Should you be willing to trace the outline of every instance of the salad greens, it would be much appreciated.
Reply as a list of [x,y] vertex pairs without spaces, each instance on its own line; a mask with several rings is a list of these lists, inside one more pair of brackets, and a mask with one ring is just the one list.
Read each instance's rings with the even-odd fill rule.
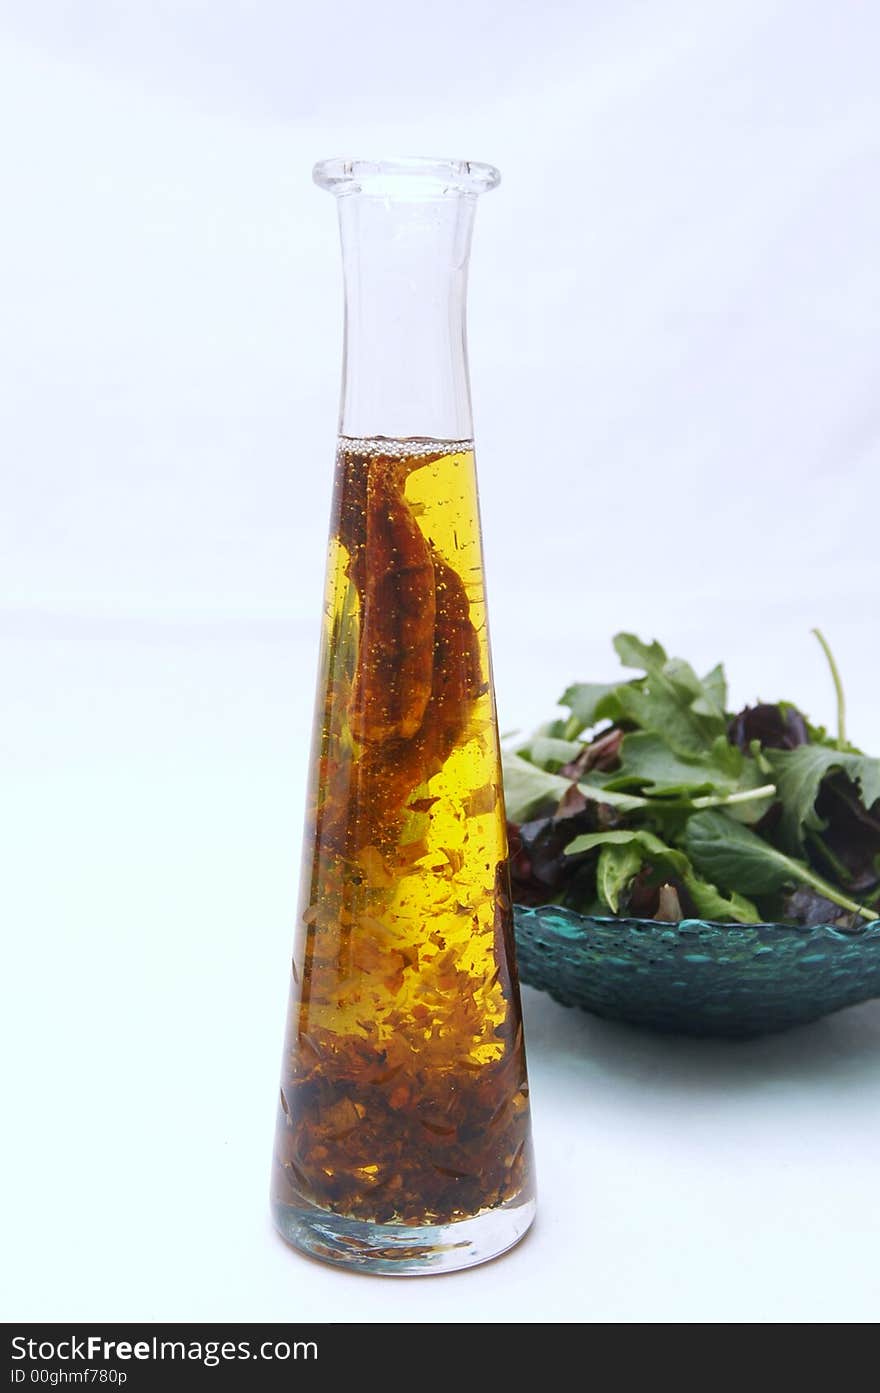
[[811,724],[792,702],[762,703],[730,713],[724,668],[719,664],[702,678],[685,660],[670,657],[658,642],[645,643],[632,634],[618,634],[612,642],[623,665],[641,674],[617,683],[577,683],[568,688],[558,703],[566,712],[525,739],[515,740],[504,752],[505,791],[511,839],[514,896],[521,904],[562,904],[586,914],[616,914],[675,921],[685,916],[739,922],[831,923],[845,930],[880,917],[880,760],[866,756],[847,741],[843,685],[827,641],[815,631],[829,662],[837,696],[838,728],[835,736]]

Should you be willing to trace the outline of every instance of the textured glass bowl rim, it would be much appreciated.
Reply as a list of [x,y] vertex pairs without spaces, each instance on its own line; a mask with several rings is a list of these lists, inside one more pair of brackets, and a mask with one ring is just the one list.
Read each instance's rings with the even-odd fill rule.
[[499,170],[490,164],[465,160],[415,156],[377,160],[343,157],[335,157],[319,161],[313,168],[313,179],[318,186],[340,196],[349,194],[374,192],[383,195],[392,190],[414,197],[435,197],[449,195],[478,195],[498,187],[501,177]]
[[866,937],[880,936],[880,917],[874,920],[863,920],[851,928],[845,929],[826,923],[807,925],[765,920],[754,923],[743,923],[688,917],[676,921],[649,919],[627,916],[591,915],[551,903],[534,906],[516,903],[514,908],[522,914],[536,917],[546,914],[558,916],[561,912],[564,919],[584,925],[595,924],[603,928],[612,926],[637,927],[646,931],[688,931],[698,927],[728,932],[732,937],[749,931],[772,930],[782,935],[807,937],[816,936],[831,936],[835,939],[857,941]]
[[847,1007],[880,997],[880,919],[845,930],[826,924],[807,927],[771,922],[744,925],[689,918],[678,923],[613,916],[583,915],[564,906],[514,906],[519,977],[523,983],[546,992],[565,1005],[628,1024],[697,1037],[751,1038],[806,1024]]

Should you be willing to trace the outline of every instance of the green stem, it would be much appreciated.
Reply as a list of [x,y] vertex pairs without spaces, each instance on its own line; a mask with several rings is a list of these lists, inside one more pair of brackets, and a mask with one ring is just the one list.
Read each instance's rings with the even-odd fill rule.
[[817,833],[808,831],[806,835],[810,845],[833,871],[837,880],[843,883],[852,878],[846,865],[823,841]]
[[[777,793],[776,785],[768,784],[758,788],[743,790],[727,795],[706,795],[692,798],[655,795],[650,797],[634,794],[627,794],[632,809],[637,807],[659,812],[664,810],[687,811],[740,804],[773,796]],[[601,787],[582,782],[578,785],[586,797],[598,802],[602,801],[603,791]]]
[[869,922],[874,921],[877,915],[843,894],[836,888],[806,867],[797,862],[798,878],[805,884],[818,891],[825,898],[852,913],[859,915]]
[[755,789],[742,790],[725,796],[717,795],[708,795],[695,798],[690,801],[690,806],[699,809],[735,805],[776,795],[776,785],[768,784]]
[[835,688],[837,704],[837,748],[842,751],[847,748],[846,733],[846,711],[845,696],[841,676],[832,651],[828,642],[819,628],[813,628],[812,632],[819,642],[825,654],[831,673]]

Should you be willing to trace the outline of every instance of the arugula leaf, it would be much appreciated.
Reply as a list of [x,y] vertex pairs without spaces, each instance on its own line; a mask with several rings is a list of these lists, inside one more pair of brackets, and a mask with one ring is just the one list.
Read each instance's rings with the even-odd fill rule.
[[581,753],[583,746],[581,742],[567,740],[537,732],[523,744],[515,746],[515,753],[553,773],[576,758]]
[[789,857],[766,842],[749,828],[733,822],[722,813],[708,810],[696,814],[688,820],[684,839],[686,849],[694,864],[714,882],[728,889],[736,888],[747,894],[775,893],[800,880],[801,866]]
[[570,686],[559,700],[559,705],[566,707],[572,712],[571,716],[564,726],[565,738],[575,739],[584,730],[605,719],[618,720],[622,714],[617,694],[622,684],[618,683],[607,684],[581,683]]
[[692,816],[687,823],[684,839],[686,849],[692,861],[708,878],[724,887],[749,894],[772,894],[796,884],[809,885],[835,903],[870,920],[873,916],[802,862],[787,855],[765,841],[752,830],[715,811],[703,811]]
[[502,757],[504,790],[507,815],[512,822],[521,823],[528,821],[541,807],[558,803],[570,786],[571,781],[542,769],[510,751],[504,751]]
[[669,658],[661,645],[655,641],[647,645],[633,634],[619,633],[613,640],[614,646],[624,666],[642,668],[649,678],[659,679],[679,692],[683,700],[694,703],[697,713],[723,722],[727,688],[723,666],[719,664],[703,680],[699,679],[693,667],[682,658]]
[[[831,734],[825,726],[814,725],[804,716],[809,743],[819,745],[827,746],[837,749],[837,741],[835,736]],[[779,702],[781,709],[786,710],[791,708],[791,703]]]
[[698,754],[705,749],[708,737],[715,733],[714,725],[707,728],[707,719],[692,710],[690,705],[670,684],[653,678],[651,688],[622,687],[617,692],[623,718],[647,731],[663,735],[669,745],[678,752],[684,754]]
[[643,853],[635,842],[621,844],[610,843],[603,846],[598,861],[596,873],[597,888],[600,898],[613,914],[619,913],[620,894],[642,867]]
[[724,713],[727,707],[728,693],[727,681],[724,666],[719,662],[702,680],[703,695],[694,702],[694,710],[700,714],[711,715],[714,711]]
[[698,913],[706,918],[751,923],[761,922],[761,917],[756,907],[742,895],[735,892],[728,896],[695,874],[686,856],[647,831],[618,831],[580,835],[566,848],[565,855],[574,855],[597,846],[601,847],[596,873],[597,888],[601,899],[615,914],[619,912],[621,894],[638,873],[646,861],[679,879],[688,892]]
[[652,795],[697,794],[719,788],[728,793],[738,787],[745,761],[740,752],[729,746],[723,750],[712,747],[711,752],[686,756],[676,753],[659,734],[650,730],[626,734],[621,745],[620,768],[603,777],[603,786],[615,789],[636,786],[650,791]]
[[[660,734],[673,749],[682,754],[700,753],[716,736],[726,734],[726,722],[723,712],[717,706],[711,691],[704,686],[690,665],[679,659],[668,659],[664,649],[656,642],[647,645],[632,634],[617,634],[613,644],[624,665],[640,667],[646,671],[645,680],[618,689],[617,696],[624,718],[646,730]],[[694,709],[694,702],[699,702],[700,710]]]
[[[571,788],[574,781],[557,774],[546,771],[510,751],[503,751],[502,756],[503,777],[507,817],[513,823],[527,822],[540,808],[558,804]],[[594,803],[607,804],[625,813],[648,807],[647,800],[638,796],[601,788],[582,782],[577,785],[584,797]]]
[[741,923],[761,923],[761,916],[756,906],[744,896],[736,892],[726,896],[713,885],[692,872],[684,876],[684,884],[698,913],[705,919],[725,921],[731,919]]
[[[651,798],[651,811],[658,817],[664,817],[669,799],[685,800],[691,803],[693,810],[733,800],[730,806],[731,815],[746,823],[757,823],[772,804],[775,789],[769,784],[766,772],[751,756],[747,757],[722,736],[717,737],[702,755],[682,756],[671,749],[661,737],[652,732],[634,732],[625,736],[622,742],[619,768],[603,774],[592,771],[586,776],[589,781],[611,791],[638,788]],[[748,797],[752,790],[763,792],[763,797]]]
[[613,637],[613,646],[623,666],[651,672],[661,669],[668,660],[666,652],[656,640],[648,644],[643,643],[638,637],[632,634],[621,632]]
[[[748,824],[758,823],[770,808],[774,800],[775,791],[767,776],[768,772],[762,759],[757,758],[754,749],[747,756],[724,736],[719,736],[712,744],[711,750],[713,761],[718,768],[727,770],[728,781],[733,781],[728,791],[722,778],[716,779],[716,791],[729,799],[726,809],[728,816]],[[749,791],[764,792],[766,797],[747,797]],[[696,806],[700,806],[699,800],[695,800]]]
[[731,743],[725,735],[720,735],[713,740],[710,747],[710,753],[712,760],[719,769],[725,771],[728,777],[735,780],[739,786],[745,771],[749,768],[751,761],[745,757],[744,752]]
[[691,665],[681,658],[671,658],[661,668],[661,674],[694,708],[698,702],[703,707],[701,714],[723,721],[723,710],[716,702],[710,690],[706,688]]
[[786,844],[797,850],[803,849],[805,832],[821,830],[825,824],[814,809],[824,779],[831,772],[841,770],[855,783],[860,786],[862,803],[868,810],[880,797],[880,760],[823,746],[803,745],[792,751],[768,750],[764,754],[770,764],[783,808],[781,834]]
[[620,830],[583,834],[575,838],[565,849],[566,856],[578,854],[596,847],[633,845],[645,854],[641,857],[670,869],[673,874],[684,876],[689,869],[688,857],[683,853],[669,846],[651,832],[641,829]]

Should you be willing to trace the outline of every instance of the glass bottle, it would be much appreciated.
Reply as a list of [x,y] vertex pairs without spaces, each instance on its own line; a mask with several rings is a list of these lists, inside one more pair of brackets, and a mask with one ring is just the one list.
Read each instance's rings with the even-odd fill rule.
[[345,339],[343,385],[301,890],[278,1113],[272,1194],[275,1224],[287,1241],[325,1260],[381,1273],[446,1272],[487,1260],[513,1245],[530,1225],[535,1209],[527,1076],[514,952],[503,795],[487,627],[465,335],[465,298],[472,223],[477,197],[498,184],[498,171],[484,164],[416,159],[377,163],[338,159],[318,164],[314,181],[337,196],[345,276]]

